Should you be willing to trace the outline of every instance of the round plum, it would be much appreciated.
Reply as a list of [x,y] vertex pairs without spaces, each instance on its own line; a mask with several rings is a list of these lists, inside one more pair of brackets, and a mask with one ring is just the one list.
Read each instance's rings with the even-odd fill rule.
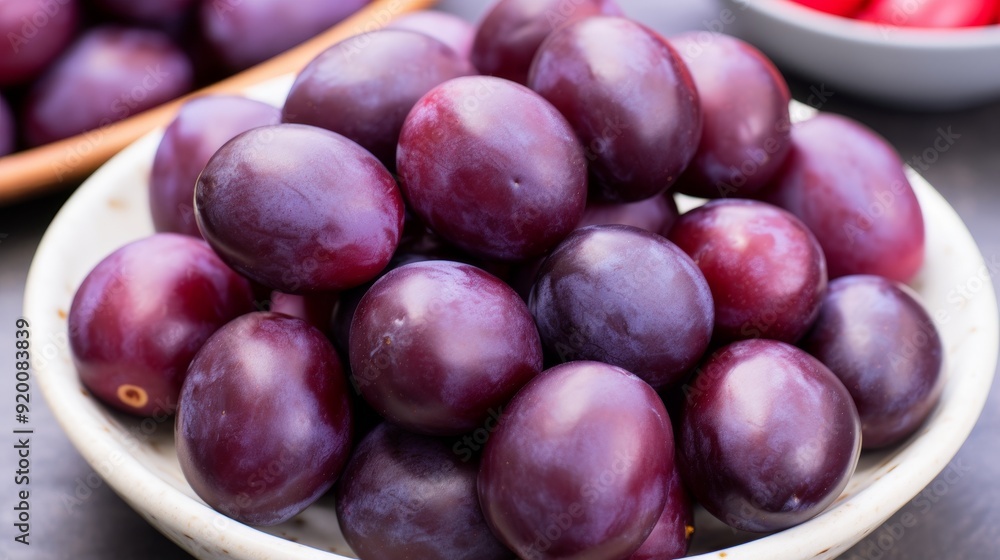
[[285,124],[255,128],[241,134],[223,146],[211,159],[197,181],[195,192],[195,215],[203,236],[229,265],[252,280],[287,294],[338,291],[359,285],[375,277],[387,265],[399,241],[403,222],[403,202],[393,176],[369,152],[339,134],[308,125]]
[[729,199],[712,201],[681,216],[671,231],[669,238],[690,255],[708,281],[715,304],[715,342],[721,343],[750,338],[766,338],[794,343],[804,335],[818,314],[827,285],[827,272],[823,253],[816,239],[801,221],[782,209],[757,201]]
[[705,198],[745,197],[762,189],[771,181],[780,169],[791,148],[789,105],[791,98],[787,84],[779,71],[769,59],[754,47],[739,39],[717,33],[710,42],[700,41],[698,33],[687,33],[670,40],[690,69],[699,94],[703,118],[702,134],[696,155],[675,188],[682,193]]
[[272,313],[251,313],[232,321],[210,338],[193,360],[182,391],[175,428],[176,449],[184,475],[197,494],[216,510],[238,521],[257,526],[273,525],[288,520],[316,500],[334,484],[349,456],[352,433],[352,416],[346,383],[336,351],[321,332],[299,319]]
[[558,27],[587,17],[599,15],[623,15],[615,0],[500,0],[491,9],[479,24],[472,48],[471,60],[481,73],[507,79],[522,84],[526,83],[531,64],[541,44]]
[[576,231],[557,247],[541,266],[529,297],[529,305],[546,349],[557,361],[594,360],[622,367],[659,389],[675,384],[700,360],[711,340],[714,310],[709,286],[695,264],[681,249],[661,236],[629,226],[591,226]]
[[[666,236],[679,215],[676,203],[671,194],[660,196],[633,203],[608,203],[592,201],[588,203],[577,229],[595,225],[628,225],[664,236]],[[506,278],[509,284],[527,301],[532,287],[545,257],[539,257],[513,265]]]
[[859,415],[847,389],[822,363],[797,348],[781,342],[761,339],[736,342],[717,351],[700,367],[688,390],[680,421],[678,453],[682,477],[698,502],[716,517],[736,529],[757,532],[777,531],[802,523],[823,511],[843,491],[860,458],[861,436]]
[[64,51],[74,38],[80,17],[79,0],[0,0],[0,54],[0,88],[24,84],[39,76]]
[[392,170],[396,164],[396,150],[403,122],[418,100],[437,85],[454,78],[474,74],[475,70],[467,60],[443,43],[422,33],[404,30],[382,30],[351,38],[335,45],[321,54],[302,70],[294,82],[283,109],[283,121],[312,125],[340,133],[370,151]]
[[188,365],[209,336],[229,321],[252,310],[252,294],[249,283],[226,266],[202,240],[174,234],[156,234],[124,246],[101,261],[87,276],[75,294],[68,316],[69,337],[74,362],[85,387],[102,401],[120,410],[142,416],[169,415],[174,413]]
[[[679,215],[676,203],[672,195],[666,194],[633,203],[610,203],[595,201],[588,202],[582,218],[576,229],[596,225],[626,225],[636,227],[666,237]],[[527,301],[545,256],[514,264],[507,277],[508,283]]]
[[270,105],[242,97],[220,95],[199,97],[184,104],[166,130],[155,155],[150,178],[150,207],[156,231],[179,233],[201,237],[194,215],[194,194],[197,178],[215,152],[236,135],[252,128],[280,123],[280,110]]
[[884,278],[873,276],[847,276],[832,281],[814,328],[800,345],[832,370],[846,386],[852,396],[860,414],[863,446],[867,449],[884,447],[898,442],[916,431],[933,409],[943,388],[943,350],[940,336],[929,315],[907,287]]
[[694,530],[694,513],[691,498],[683,485],[676,461],[667,487],[667,500],[663,511],[652,532],[636,552],[629,556],[627,560],[660,560],[681,558],[686,556]]
[[[444,246],[433,245],[434,241],[430,241],[425,248],[423,242],[418,243],[416,247],[401,245],[388,264],[375,279],[365,284],[344,291],[338,294],[338,298],[331,317],[330,330],[334,344],[345,356],[349,354],[349,337],[351,325],[357,308],[361,300],[376,281],[389,272],[405,265],[420,262],[443,260],[462,262],[460,253]],[[433,238],[431,234],[427,237]]]
[[541,255],[562,240],[580,221],[586,204],[587,186],[586,163],[583,150],[568,123],[553,106],[525,87],[498,78],[475,76],[454,79],[437,87],[420,100],[405,121],[400,138],[397,159],[403,193],[419,218],[446,240],[475,255],[498,260],[522,260]]
[[227,1],[205,1],[200,3],[199,14],[200,29],[210,49],[220,61],[234,71],[241,70],[266,60],[301,43],[343,20],[369,3],[372,0],[299,0],[293,3],[282,0],[231,0]]
[[593,225],[630,225],[666,237],[679,216],[678,208],[674,199],[669,193],[632,203],[615,203],[589,202],[579,225],[577,229]]
[[629,19],[602,16],[588,18],[558,29],[540,48],[532,65],[528,85],[553,104],[570,122],[587,150],[592,178],[591,189],[599,199],[632,203],[662,193],[676,181],[695,155],[702,129],[702,118],[698,92],[687,68],[675,50],[657,33]]
[[444,12],[429,10],[412,12],[404,15],[387,24],[386,29],[403,29],[423,33],[436,39],[449,46],[462,57],[468,60],[471,55],[472,45],[477,29],[467,21],[455,15]]
[[38,146],[108,125],[173,99],[189,91],[193,84],[193,70],[190,60],[163,32],[147,29],[110,27],[98,27],[85,32],[30,90],[24,116],[24,135],[29,145]]
[[473,266],[447,261],[431,261],[409,264],[393,270],[377,281],[361,300],[352,322],[349,343],[353,377],[365,399],[385,418],[412,431],[432,435],[459,435],[480,427],[492,411],[498,411],[526,383],[542,369],[542,345],[533,320],[524,302],[504,282]]
[[873,131],[855,121],[838,115],[821,113],[809,120],[793,126],[791,134],[793,147],[782,170],[771,186],[758,194],[759,198],[788,210],[802,220],[817,238],[825,254],[831,278],[855,274],[879,275],[901,282],[908,282],[922,266],[924,259],[925,237],[924,222],[919,203],[903,170],[903,163],[895,150]]
[[675,463],[671,422],[658,395],[644,381],[620,368],[596,362],[581,361],[554,367],[538,376],[518,393],[505,411],[498,426],[485,445],[478,481],[478,491],[485,518],[499,539],[522,558],[627,558],[643,544],[657,523],[667,501],[668,482]]
[[512,554],[493,535],[483,518],[476,487],[478,460],[462,461],[447,441],[412,434],[388,423],[382,423],[363,439],[355,450],[336,487],[336,507],[339,524],[351,549],[366,560],[394,560],[402,558],[418,558],[422,560],[504,560],[512,558]]

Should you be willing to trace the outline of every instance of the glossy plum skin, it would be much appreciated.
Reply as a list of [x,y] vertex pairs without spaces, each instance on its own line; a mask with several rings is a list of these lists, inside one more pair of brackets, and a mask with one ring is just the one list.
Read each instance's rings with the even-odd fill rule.
[[221,95],[198,97],[184,104],[166,130],[155,155],[150,178],[150,207],[154,225],[157,231],[172,232],[201,237],[194,215],[194,192],[197,178],[215,152],[236,135],[255,127],[278,124],[281,119],[280,110],[270,105],[242,97]]
[[479,24],[472,48],[471,60],[481,73],[507,79],[522,84],[526,83],[531,64],[540,46],[547,37],[560,26],[585,18],[598,15],[623,15],[614,0],[575,0],[568,2],[561,0],[499,0]]
[[653,530],[637,551],[630,556],[627,560],[660,560],[681,558],[686,555],[694,532],[694,517],[693,504],[690,496],[684,487],[676,461],[667,486],[667,500],[662,513]]
[[672,196],[667,194],[631,203],[615,203],[589,202],[582,217],[577,229],[593,225],[630,225],[666,237],[679,216],[676,203]]
[[678,192],[705,198],[745,197],[765,187],[778,172],[791,148],[789,105],[791,98],[787,84],[779,71],[769,59],[754,47],[734,37],[718,34],[708,43],[699,40],[699,34],[691,32],[670,40],[673,45],[682,56],[694,79],[699,95],[703,118],[703,129],[697,153],[677,185]]
[[497,78],[477,76],[454,79],[435,88],[419,101],[405,121],[399,143],[397,161],[403,192],[416,215],[445,240],[475,255],[498,260],[521,260],[541,255],[562,240],[579,222],[585,209],[587,190],[586,162],[583,151],[568,123],[549,103],[525,87]]
[[782,530],[809,520],[830,505],[846,486],[860,456],[861,434],[858,413],[845,386],[826,367],[803,351],[781,342],[760,339],[736,342],[717,351],[699,369],[690,387],[680,420],[678,455],[683,480],[699,503],[720,520],[737,529],[758,532]]
[[856,14],[857,19],[884,25],[924,28],[958,28],[984,26],[996,23],[996,2],[992,0],[969,0],[961,2],[950,0],[922,0],[918,2],[907,2],[903,0],[873,0]]
[[[665,237],[679,216],[676,203],[672,195],[666,194],[633,203],[608,203],[592,201],[588,203],[577,229],[594,225],[626,225],[636,227]],[[527,301],[538,272],[544,260],[544,256],[515,264],[507,275],[507,282]]]
[[1,95],[0,98],[0,156],[6,155],[14,151],[16,143],[16,127],[13,114],[9,105]]
[[79,20],[79,5],[77,0],[5,0],[0,8],[0,56],[0,88],[26,83],[40,75],[73,40]]
[[602,363],[582,361],[557,366],[542,373],[522,389],[506,409],[498,427],[485,445],[478,481],[479,496],[487,522],[501,541],[523,558],[542,559],[571,558],[592,560],[605,559],[625,560],[639,548],[655,526],[667,500],[667,484],[675,463],[671,422],[659,398],[649,385],[622,369]]
[[710,342],[713,329],[713,304],[709,286],[695,264],[681,249],[660,236],[628,226],[593,226],[574,231],[543,263],[529,297],[529,305],[546,348],[559,361],[594,360],[622,367],[659,389],[675,384],[700,360]]
[[454,78],[474,74],[475,70],[467,60],[443,43],[424,34],[405,30],[382,30],[345,40],[324,52],[302,70],[291,89],[283,109],[283,121],[317,126],[342,134],[370,151],[391,169],[395,167],[397,146],[403,122],[417,101],[437,85]]
[[588,18],[556,30],[540,48],[532,65],[528,85],[549,101],[569,120],[587,150],[592,178],[591,191],[599,198],[610,201],[628,202],[641,200],[662,193],[675,182],[694,157],[701,136],[702,120],[698,91],[691,75],[676,51],[657,33],[631,20],[604,16]]
[[383,416],[411,431],[432,435],[457,435],[479,428],[492,411],[498,411],[526,383],[542,370],[542,351],[539,336],[526,305],[511,288],[493,276],[473,266],[446,261],[431,261],[401,266],[382,277],[363,297],[352,320],[350,339],[350,361],[355,382],[366,400]]
[[98,27],[90,30],[80,37],[31,89],[24,115],[24,135],[29,145],[34,146],[48,143],[111,124],[182,95],[191,89],[193,82],[193,69],[187,56],[162,32],[139,28]]
[[193,361],[183,388],[175,428],[177,452],[184,475],[198,495],[216,510],[242,523],[261,526],[279,524],[300,512],[331,487],[348,460],[352,434],[352,416],[346,383],[337,354],[323,334],[300,319],[270,313],[249,313],[228,324],[211,337]]
[[907,287],[886,279],[873,276],[848,276],[832,281],[819,316],[813,329],[800,346],[825,364],[840,378],[851,394],[860,414],[863,447],[869,449],[893,445],[915,432],[934,408],[943,388],[943,351],[941,339],[929,315]]
[[361,300],[376,281],[393,270],[407,264],[437,260],[444,260],[462,262],[459,254],[444,247],[415,247],[405,246],[401,243],[400,247],[393,256],[386,268],[381,271],[377,277],[367,283],[338,294],[338,298],[331,317],[330,332],[335,346],[346,356],[349,351],[349,334],[354,315]]
[[203,236],[229,265],[255,282],[286,293],[303,293],[337,291],[362,284],[372,278],[387,265],[398,243],[403,220],[403,200],[392,176],[370,153],[344,137],[323,129],[304,125],[284,124],[251,129],[230,141],[213,156],[199,178],[195,190],[195,216]]
[[366,560],[394,560],[402,558],[418,558],[422,560],[506,560],[514,557],[493,535],[483,518],[476,487],[478,460],[464,461],[453,451],[448,441],[412,434],[388,423],[382,423],[359,443],[336,486],[337,517],[346,540],[353,551]]
[[712,201],[681,216],[668,238],[689,254],[709,282],[715,305],[715,343],[721,343],[750,338],[765,338],[794,343],[806,333],[817,315],[827,287],[827,274],[824,256],[817,240],[801,221],[782,209],[757,201],[730,199]]
[[132,0],[90,0],[105,11],[124,20],[148,24],[156,24],[166,22],[179,21],[194,4],[195,0],[143,0],[139,2]]
[[794,213],[816,236],[825,253],[831,278],[854,274],[869,274],[882,276],[901,282],[909,281],[923,265],[925,238],[924,221],[918,201],[904,173],[901,158],[885,140],[863,125],[845,117],[823,113],[792,127],[793,148],[775,182],[757,197]]
[[341,21],[368,4],[372,0],[299,0],[295,2],[287,2],[283,0],[241,0],[237,2],[220,2],[206,1],[201,3],[198,16],[201,31],[209,47],[230,70],[241,70],[266,60],[305,41]]
[[68,316],[69,338],[74,361],[82,382],[92,394],[117,409],[141,416],[160,416],[174,413],[189,363],[210,335],[229,321],[252,310],[252,295],[249,283],[226,266],[203,241],[174,234],[156,234],[124,246],[101,261],[88,275],[76,292]]
[[387,24],[386,29],[403,29],[423,33],[436,39],[449,46],[462,57],[468,60],[471,55],[473,41],[477,30],[472,24],[461,18],[449,13],[429,10],[408,13]]

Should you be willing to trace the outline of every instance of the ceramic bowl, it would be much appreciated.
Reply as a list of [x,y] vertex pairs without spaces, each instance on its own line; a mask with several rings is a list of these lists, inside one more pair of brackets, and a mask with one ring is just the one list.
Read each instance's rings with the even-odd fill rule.
[[867,23],[828,14],[805,7],[789,0],[723,0],[727,11],[719,21],[732,23],[732,32],[754,44],[779,64],[823,85],[835,94],[840,91],[869,98],[893,107],[923,110],[952,110],[1000,99],[1000,25],[960,29],[922,29],[895,27]]
[[[162,131],[154,131],[116,156],[84,183],[55,218],[41,242],[29,274],[25,298],[25,316],[31,321],[34,344],[34,375],[60,425],[96,473],[158,530],[198,558],[330,560],[349,558],[351,554],[340,533],[331,499],[327,496],[287,523],[263,529],[246,526],[215,512],[196,496],[182,475],[174,447],[172,421],[141,420],[113,412],[89,395],[80,383],[67,345],[67,315],[75,290],[93,266],[119,246],[153,233],[147,198],[148,174]],[[827,512],[800,526],[764,537],[735,532],[699,511],[693,552],[706,551],[699,559],[756,560],[831,558],[856,543],[914,497],[942,471],[970,433],[984,405],[995,370],[999,338],[996,300],[981,253],[957,214],[933,188],[914,173],[909,173],[927,220],[927,263],[913,284],[939,324],[947,356],[947,384],[939,406],[919,432],[903,444],[884,452],[866,454],[844,493]],[[248,91],[250,96],[280,105],[293,79],[289,76]],[[972,299],[956,298],[955,285],[963,285]],[[794,113],[804,115],[800,105]]]

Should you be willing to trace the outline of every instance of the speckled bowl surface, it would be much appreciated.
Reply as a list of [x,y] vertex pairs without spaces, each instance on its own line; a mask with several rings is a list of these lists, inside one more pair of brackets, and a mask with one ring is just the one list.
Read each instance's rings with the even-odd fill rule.
[[[68,351],[66,317],[75,290],[92,267],[119,246],[153,232],[147,201],[147,177],[162,131],[154,131],[115,157],[97,172],[66,203],[43,238],[29,274],[24,311],[33,328],[35,376],[49,404],[71,441],[98,474],[151,524],[194,556],[205,559],[339,559],[352,557],[338,527],[331,498],[325,497],[289,522],[266,529],[253,528],[221,516],[199,499],[183,478],[175,452],[172,421],[139,420],[113,412],[88,395],[80,383]],[[699,511],[693,552],[698,559],[757,560],[832,558],[868,534],[920,492],[949,462],[973,428],[987,397],[996,366],[998,346],[998,310],[987,267],[971,235],[951,206],[928,184],[912,171],[910,176],[927,219],[927,264],[912,284],[938,322],[947,351],[947,383],[940,405],[919,432],[905,443],[888,451],[865,454],[847,489],[830,510],[803,525],[768,536],[737,533]],[[290,76],[247,91],[249,96],[280,105],[291,82]],[[799,105],[794,112],[801,118],[809,114]]]

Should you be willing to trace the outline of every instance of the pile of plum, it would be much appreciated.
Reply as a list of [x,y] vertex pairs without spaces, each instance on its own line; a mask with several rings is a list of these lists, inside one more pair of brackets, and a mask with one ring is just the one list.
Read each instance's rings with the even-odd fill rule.
[[[899,157],[883,139],[857,122],[827,113],[791,125],[788,87],[774,65],[750,45],[725,35],[689,34],[665,39],[604,0],[500,0],[475,29],[441,15],[421,14],[419,30],[381,30],[334,45],[299,74],[282,109],[242,98],[210,97],[189,102],[166,131],[151,170],[151,208],[158,233],[121,248],[98,265],[79,288],[68,319],[73,353],[84,386],[111,406],[138,415],[175,415],[176,450],[187,481],[210,506],[237,520],[259,526],[287,521],[332,488],[342,533],[361,559],[660,559],[684,556],[693,534],[693,502],[736,529],[767,533],[795,526],[821,513],[842,493],[863,449],[895,445],[912,435],[932,411],[942,389],[942,344],[931,318],[906,285],[924,260],[924,219]],[[712,200],[679,215],[675,192]]]
[[88,131],[101,128],[182,95],[198,84],[207,84],[272,57],[334,25],[370,2],[364,0],[147,0],[0,0],[0,121],[0,157],[21,148],[31,148]]

